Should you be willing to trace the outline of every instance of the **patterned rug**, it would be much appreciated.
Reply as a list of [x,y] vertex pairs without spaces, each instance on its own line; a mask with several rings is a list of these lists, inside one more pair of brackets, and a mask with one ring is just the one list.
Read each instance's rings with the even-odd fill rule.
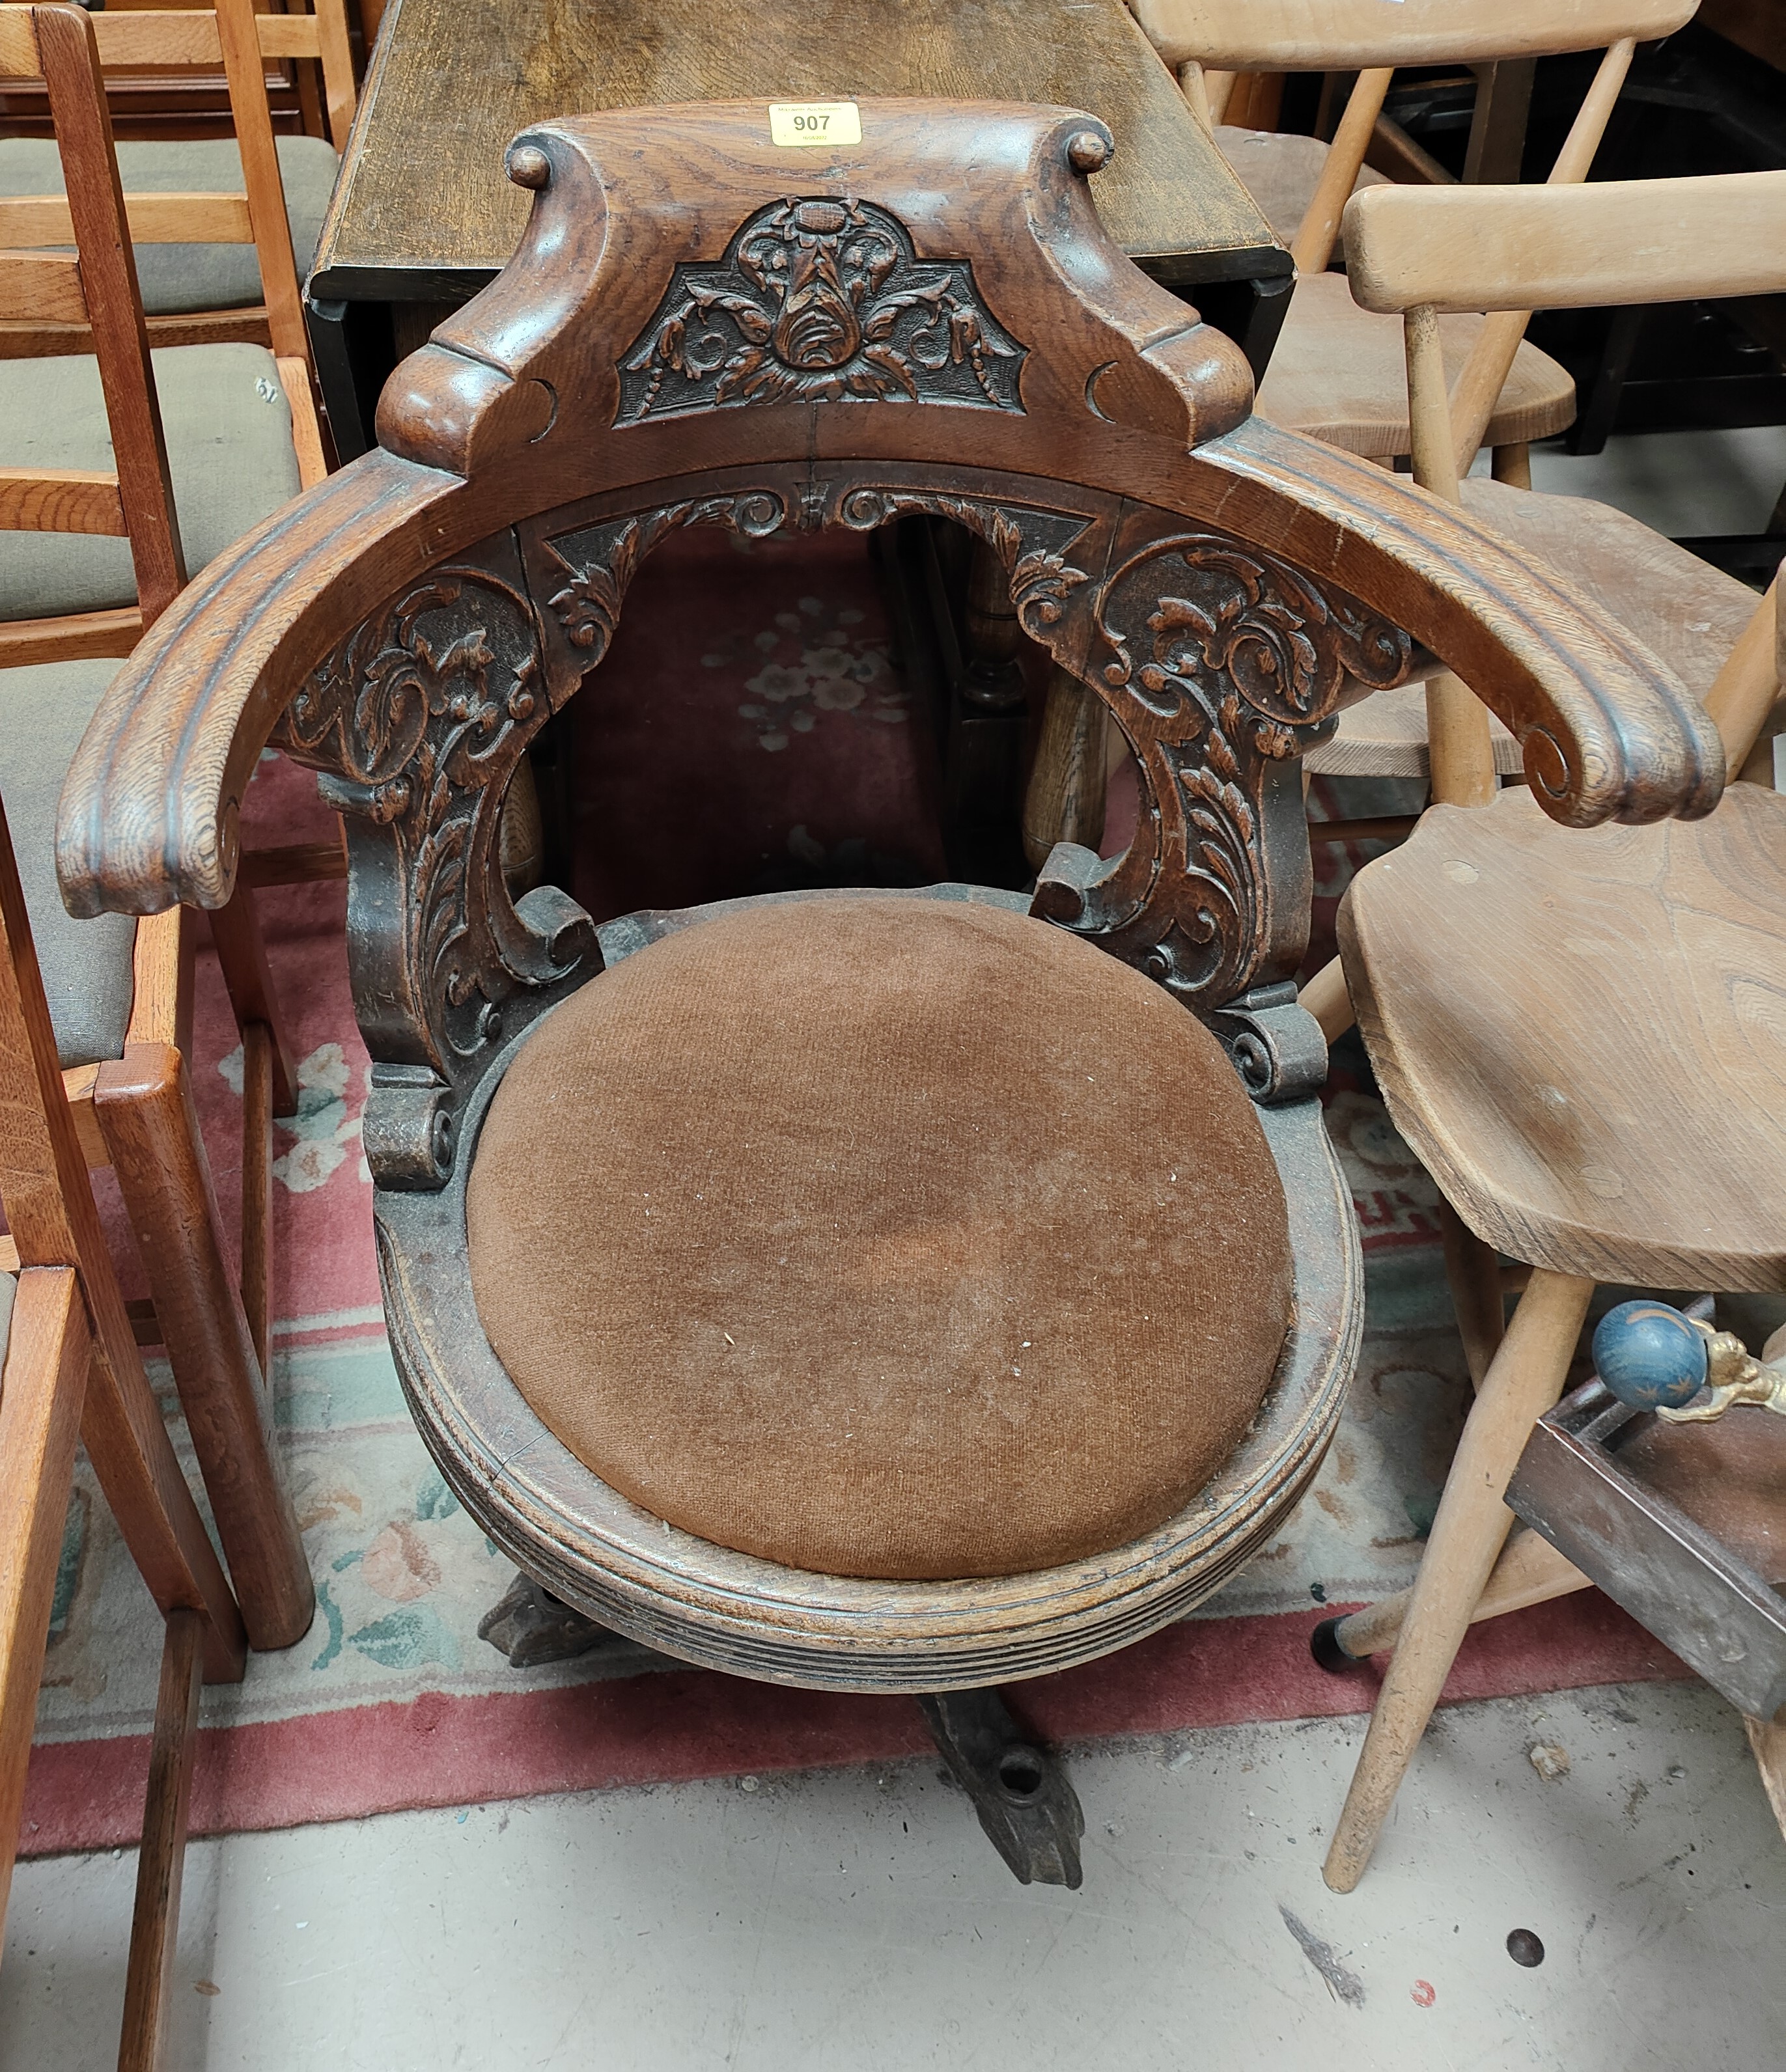
[[[273,962],[299,1060],[300,1112],[279,1130],[273,1378],[280,1439],[319,1592],[313,1630],[293,1649],[252,1658],[243,1684],[207,1690],[193,1811],[195,1832],[257,1828],[552,1790],[889,1758],[928,1745],[910,1702],[791,1692],[694,1671],[625,1642],[535,1671],[516,1672],[475,1631],[513,1572],[448,1490],[409,1421],[384,1335],[359,1128],[368,1071],[346,985],[340,886],[263,894]],[[873,570],[858,540],[761,543],[697,532],[674,541],[640,574],[609,660],[586,690],[576,754],[581,898],[598,916],[807,882],[921,883],[941,874],[931,732],[906,701]],[[1372,1678],[1327,1679],[1310,1663],[1306,1637],[1325,1606],[1368,1601],[1410,1581],[1465,1410],[1468,1383],[1442,1281],[1433,1185],[1388,1121],[1355,1039],[1337,1050],[1326,1116],[1356,1203],[1367,1256],[1367,1338],[1344,1420],[1318,1482],[1278,1538],[1192,1618],[1114,1658],[1023,1687],[1018,1701],[1037,1732],[1068,1738],[1366,1709]],[[126,1844],[138,1832],[159,1639],[146,1593],[83,1462],[68,1524],[28,1789],[27,1853]],[[1477,1628],[1448,1687],[1451,1698],[1685,1674],[1681,1665],[1595,1593]],[[241,1055],[215,968],[202,958],[195,1043],[200,1108],[233,1243],[239,1174]],[[332,830],[307,775],[270,755],[250,790],[247,838],[259,843],[327,839]],[[1365,850],[1318,846],[1315,965],[1331,955],[1333,907]],[[1133,785],[1113,784],[1108,850],[1133,826]],[[166,1367],[150,1364],[184,1461],[191,1458]],[[127,1279],[140,1280],[116,1201],[105,1204]]]

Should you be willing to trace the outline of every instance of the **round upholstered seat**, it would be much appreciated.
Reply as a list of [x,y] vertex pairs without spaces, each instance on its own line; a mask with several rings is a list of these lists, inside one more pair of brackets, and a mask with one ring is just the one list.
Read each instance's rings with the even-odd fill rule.
[[1127,1543],[1182,1511],[1227,1459],[1260,1408],[1289,1327],[1292,1275],[1285,1199],[1270,1149],[1239,1079],[1208,1031],[1160,989],[1097,948],[1005,906],[941,898],[853,895],[736,907],[665,937],[598,976],[542,1021],[510,1062],[477,1141],[465,1197],[470,1270],[479,1316],[494,1352],[543,1422],[601,1480],[653,1514],[719,1545],[810,1572],[893,1579],[987,1577],[1048,1568]]

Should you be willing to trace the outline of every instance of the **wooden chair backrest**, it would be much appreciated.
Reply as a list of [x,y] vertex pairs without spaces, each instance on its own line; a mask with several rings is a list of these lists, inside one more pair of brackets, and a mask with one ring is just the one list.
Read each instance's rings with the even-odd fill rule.
[[[128,198],[131,235],[139,242],[252,243],[256,246],[274,352],[310,364],[310,348],[266,89],[265,61],[319,43],[343,45],[338,64],[347,62],[340,0],[328,0],[328,11],[311,15],[257,14],[251,0],[219,0],[215,10],[146,10],[88,17],[101,72],[171,72],[223,67],[245,175],[242,195],[158,193]],[[68,220],[58,200],[23,198],[6,201],[0,217],[0,247],[68,242]],[[0,76],[27,75],[33,60],[24,37],[10,53],[0,31]],[[344,110],[339,102],[339,84],[331,88],[331,119],[352,120],[350,68]],[[0,14],[18,16],[42,10],[6,6]]]
[[[113,6],[93,17],[102,64],[109,73],[164,76],[188,72],[214,75],[225,66],[226,53],[212,11],[160,6],[156,0],[113,0]],[[313,60],[319,66],[330,142],[344,151],[356,110],[356,92],[344,0],[309,0],[311,12],[256,13],[253,28],[261,56],[268,61]]]
[[[0,470],[0,529],[72,532],[127,537],[131,544],[142,627],[151,624],[187,580],[133,248],[134,242],[251,242],[256,245],[279,374],[291,408],[302,475],[307,483],[325,471],[315,413],[308,343],[265,92],[258,23],[315,22],[317,17],[256,17],[249,0],[220,0],[217,13],[91,15],[72,6],[0,6],[0,77],[43,79],[64,167],[67,196],[0,198],[0,319],[88,326],[112,432],[116,471]],[[228,72],[247,193],[123,195],[101,64],[106,42],[134,64],[158,50],[220,53]]]
[[1420,66],[1553,55],[1601,47],[1624,37],[1646,41],[1670,34],[1692,17],[1698,0],[1130,0],[1130,10],[1167,63],[1175,67],[1191,60],[1223,72],[1335,70]]
[[1786,170],[1569,186],[1382,187],[1359,193],[1345,212],[1348,279],[1354,297],[1365,309],[1399,314],[1424,303],[1443,312],[1609,306],[1786,292]]
[[[1508,312],[1521,328],[1532,308],[1591,307],[1786,292],[1786,170],[1689,178],[1566,186],[1382,187],[1365,190],[1348,203],[1344,218],[1352,292],[1365,308],[1405,316],[1415,479],[1453,501],[1479,440],[1479,426],[1460,417],[1459,401],[1469,368],[1447,396],[1435,321],[1439,311]],[[1778,695],[1777,578],[1706,697],[1732,771],[1742,767]],[[1487,713],[1479,705],[1482,754],[1488,754]]]
[[[1551,179],[1585,179],[1637,42],[1669,34],[1691,17],[1698,0],[1507,0],[1492,6],[1460,6],[1451,0],[1130,0],[1137,18],[1168,62],[1180,70],[1188,98],[1206,122],[1219,121],[1228,87],[1206,84],[1206,75],[1302,69],[1360,70],[1332,140],[1319,181],[1291,247],[1299,272],[1322,272],[1331,261],[1342,211],[1362,164],[1396,67],[1554,55],[1606,47],[1606,56]],[[1495,355],[1487,354],[1472,388],[1485,380]],[[1489,409],[1508,370],[1503,365],[1493,381]]]

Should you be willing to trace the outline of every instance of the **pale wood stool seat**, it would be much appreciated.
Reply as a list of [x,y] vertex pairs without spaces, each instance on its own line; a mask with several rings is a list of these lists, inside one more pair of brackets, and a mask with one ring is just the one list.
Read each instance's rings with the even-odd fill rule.
[[[1412,450],[1401,319],[1365,310],[1355,302],[1346,276],[1326,273],[1299,275],[1292,302],[1257,396],[1257,412],[1275,421],[1368,458],[1383,460],[1406,454]],[[1491,447],[1523,444],[1556,435],[1572,423],[1577,409],[1574,383],[1560,364],[1522,340],[1490,417],[1482,442]],[[1454,382],[1467,360],[1486,321],[1479,315],[1455,313],[1438,319],[1447,379]]]
[[[1305,765],[1313,776],[1430,780],[1430,770],[1426,686],[1416,682],[1367,693],[1342,709],[1335,735],[1307,755]],[[1496,774],[1504,777],[1516,776],[1524,767],[1521,744],[1497,719],[1490,718]]]
[[[1786,797],[1741,784],[1705,820],[1573,831],[1547,820],[1529,792],[1504,791],[1487,808],[1433,808],[1405,845],[1360,871],[1340,909],[1338,930],[1354,1002],[1390,1116],[1467,1225],[1497,1250],[1556,1274],[1671,1288],[1772,1290],[1786,1281]],[[1647,1150],[1660,1116],[1693,1157],[1660,1161]]]
[[[1293,243],[1313,201],[1331,147],[1312,136],[1221,125],[1214,132],[1218,149],[1245,185],[1277,236],[1286,245]],[[1387,176],[1371,167],[1361,166],[1353,179],[1350,191],[1386,183]]]
[[[1703,699],[1753,611],[1755,598],[1748,587],[1618,509],[1587,499],[1533,492],[1478,477],[1460,485],[1463,506],[1610,613],[1673,670],[1689,690]],[[1342,709],[1336,734],[1305,759],[1311,773],[1330,777],[1430,778],[1424,687],[1414,683],[1369,693]],[[1498,775],[1516,775],[1522,767],[1519,743],[1492,713],[1488,721]]]
[[1589,499],[1529,491],[1481,478],[1469,478],[1460,485],[1463,507],[1613,616],[1702,700],[1755,610],[1755,594],[1749,587],[1623,511]]

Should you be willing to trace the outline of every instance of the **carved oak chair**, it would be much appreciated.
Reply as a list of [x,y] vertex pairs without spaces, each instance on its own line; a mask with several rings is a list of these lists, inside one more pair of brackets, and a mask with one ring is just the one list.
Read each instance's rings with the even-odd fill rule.
[[127,1975],[121,2066],[144,2072],[155,2066],[171,1985],[200,1680],[239,1680],[247,1648],[242,1617],[183,1478],[146,1377],[101,1227],[80,1137],[58,1067],[56,1046],[3,809],[0,809],[0,1202],[8,1227],[6,1262],[0,1269],[0,1914],[8,1897],[77,1439],[83,1441],[122,1537],[166,1624]]
[[[62,782],[83,731],[125,653],[185,581],[181,531],[159,395],[174,363],[191,363],[174,379],[204,474],[237,475],[235,525],[242,531],[323,472],[312,417],[308,442],[296,441],[309,405],[307,369],[296,359],[289,398],[273,355],[245,344],[149,350],[90,17],[74,8],[0,8],[0,75],[43,77],[70,177],[70,201],[0,200],[0,245],[50,245],[72,234],[76,250],[0,250],[0,309],[58,310],[89,325],[93,355],[68,357],[73,408],[56,405],[50,359],[0,363],[0,449],[28,464],[0,470],[1,608],[52,607],[2,626],[0,673],[0,762],[72,1116],[88,1161],[114,1169],[150,1286],[154,1330],[166,1344],[254,1645],[283,1647],[302,1636],[313,1615],[313,1593],[294,1513],[273,1457],[265,1388],[270,1258],[272,1117],[296,1105],[274,988],[247,885],[212,920],[212,933],[241,1032],[245,1063],[241,1270],[227,1258],[188,1075],[195,915],[179,908],[142,923],[73,922],[61,906],[54,878],[54,818]],[[138,236],[248,235],[233,197],[162,195]],[[48,418],[56,431],[77,430],[88,450],[59,452],[53,438],[19,453]],[[60,608],[132,594],[134,605],[69,613]],[[105,469],[61,465],[70,459],[108,461]]]
[[[1717,737],[1664,668],[1469,517],[1360,460],[1255,419],[1243,359],[1107,243],[1085,186],[1113,146],[1095,119],[1059,109],[866,101],[859,145],[778,148],[764,104],[706,105],[544,123],[510,146],[508,173],[537,197],[514,261],[391,378],[379,407],[379,445],[207,573],[163,619],[109,693],[69,775],[58,835],[64,894],[77,913],[228,899],[246,778],[268,741],[315,768],[348,819],[352,978],[373,1068],[364,1128],[392,1342],[419,1429],[467,1507],[525,1572],[537,1619],[598,1622],[710,1667],[812,1688],[916,1693],[1018,1875],[1077,1881],[1077,1807],[1064,1777],[1022,1745],[991,1688],[1094,1658],[1175,1619],[1233,1573],[1305,1488],[1335,1425],[1361,1326],[1356,1230],[1315,1104],[1326,1050],[1291,982],[1307,939],[1311,878],[1297,758],[1327,730],[1344,676],[1394,681],[1420,640],[1485,684],[1529,751],[1538,796],[1566,825],[1709,810],[1720,783]],[[1024,628],[1104,697],[1140,760],[1146,801],[1135,844],[1113,863],[1063,845],[1029,900],[971,886],[749,898],[596,924],[553,885],[511,900],[500,868],[500,811],[530,740],[602,661],[640,560],[678,527],[864,532],[906,512],[948,515],[991,544]]]
[[[1735,783],[1702,820],[1558,841],[1537,796],[1497,788],[1487,712],[1455,680],[1431,688],[1434,806],[1403,847],[1359,873],[1338,917],[1344,989],[1323,973],[1306,989],[1331,1037],[1356,1013],[1389,1112],[1459,1219],[1447,1262],[1477,1392],[1411,1593],[1336,1622],[1316,1650],[1330,1664],[1395,1647],[1326,1869],[1336,1889],[1356,1885],[1469,1622],[1545,1596],[1542,1552],[1524,1540],[1502,1552],[1512,1520],[1502,1496],[1535,1421],[1558,1403],[1597,1283],[1737,1293],[1786,1289],[1785,1067],[1775,1004],[1786,993],[1786,800],[1763,783]],[[1786,289],[1786,172],[1567,187],[1376,188],[1347,206],[1356,289],[1376,309],[1405,311],[1417,468],[1598,602],[1702,692],[1727,767],[1740,771],[1779,695],[1776,601],[1703,570],[1632,520],[1590,502],[1458,480],[1434,335],[1435,308],[1578,306]],[[1504,1335],[1498,1253],[1533,1269]]]

